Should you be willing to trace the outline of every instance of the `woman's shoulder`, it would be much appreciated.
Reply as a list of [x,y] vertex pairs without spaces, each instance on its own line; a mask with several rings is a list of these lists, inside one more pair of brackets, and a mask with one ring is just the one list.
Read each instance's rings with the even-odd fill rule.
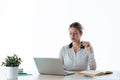
[[69,44],[65,44],[67,45],[62,46],[62,49],[68,49],[69,48]]
[[66,54],[66,53],[69,49],[69,45],[68,44],[63,46],[62,47],[60,51],[61,56],[62,55]]

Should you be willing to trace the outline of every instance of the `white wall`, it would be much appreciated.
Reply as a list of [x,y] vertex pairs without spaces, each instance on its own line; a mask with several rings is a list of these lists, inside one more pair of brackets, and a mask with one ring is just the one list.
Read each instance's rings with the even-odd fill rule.
[[[10,55],[14,53],[18,54],[23,60],[22,64],[19,66],[27,70],[36,69],[35,65],[33,61],[33,57],[57,57],[59,56],[59,52],[62,46],[70,43],[68,28],[71,23],[77,21],[81,23],[83,25],[84,29],[83,33],[82,40],[85,40],[90,41],[93,46],[97,63],[97,69],[100,70],[104,69],[104,70],[108,69],[109,70],[120,70],[120,64],[118,61],[120,60],[119,56],[120,52],[119,48],[120,42],[119,34],[120,34],[119,28],[120,24],[119,25],[120,17],[120,12],[119,10],[120,4],[119,0],[0,0],[0,62],[8,55]],[[2,66],[1,69],[3,68]]]

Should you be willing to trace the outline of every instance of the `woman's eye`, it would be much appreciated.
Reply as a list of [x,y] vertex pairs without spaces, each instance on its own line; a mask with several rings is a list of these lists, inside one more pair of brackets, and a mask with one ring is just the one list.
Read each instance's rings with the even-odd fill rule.
[[75,34],[77,34],[77,32],[72,33]]
[[76,32],[71,33],[69,34],[72,35],[72,34],[75,35],[78,33]]

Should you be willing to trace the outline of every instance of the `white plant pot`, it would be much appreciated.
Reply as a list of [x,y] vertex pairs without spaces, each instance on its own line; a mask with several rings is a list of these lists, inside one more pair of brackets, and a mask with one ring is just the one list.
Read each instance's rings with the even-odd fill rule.
[[6,76],[8,80],[17,80],[18,76],[18,67],[6,67]]

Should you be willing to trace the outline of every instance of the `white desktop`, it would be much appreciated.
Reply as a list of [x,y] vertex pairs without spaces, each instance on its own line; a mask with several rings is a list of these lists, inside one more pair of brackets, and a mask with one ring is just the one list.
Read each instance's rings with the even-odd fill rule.
[[[33,75],[28,75],[18,76],[18,80],[120,80],[120,71],[114,71],[113,74],[111,74],[100,76],[89,77],[78,74],[78,72],[75,72],[75,74],[66,76],[52,75],[46,75],[40,74],[36,71],[32,70],[34,71],[31,71],[27,72],[32,74]],[[7,80],[6,77],[6,76],[5,72],[1,71],[0,72],[0,77],[1,79],[0,80]]]

